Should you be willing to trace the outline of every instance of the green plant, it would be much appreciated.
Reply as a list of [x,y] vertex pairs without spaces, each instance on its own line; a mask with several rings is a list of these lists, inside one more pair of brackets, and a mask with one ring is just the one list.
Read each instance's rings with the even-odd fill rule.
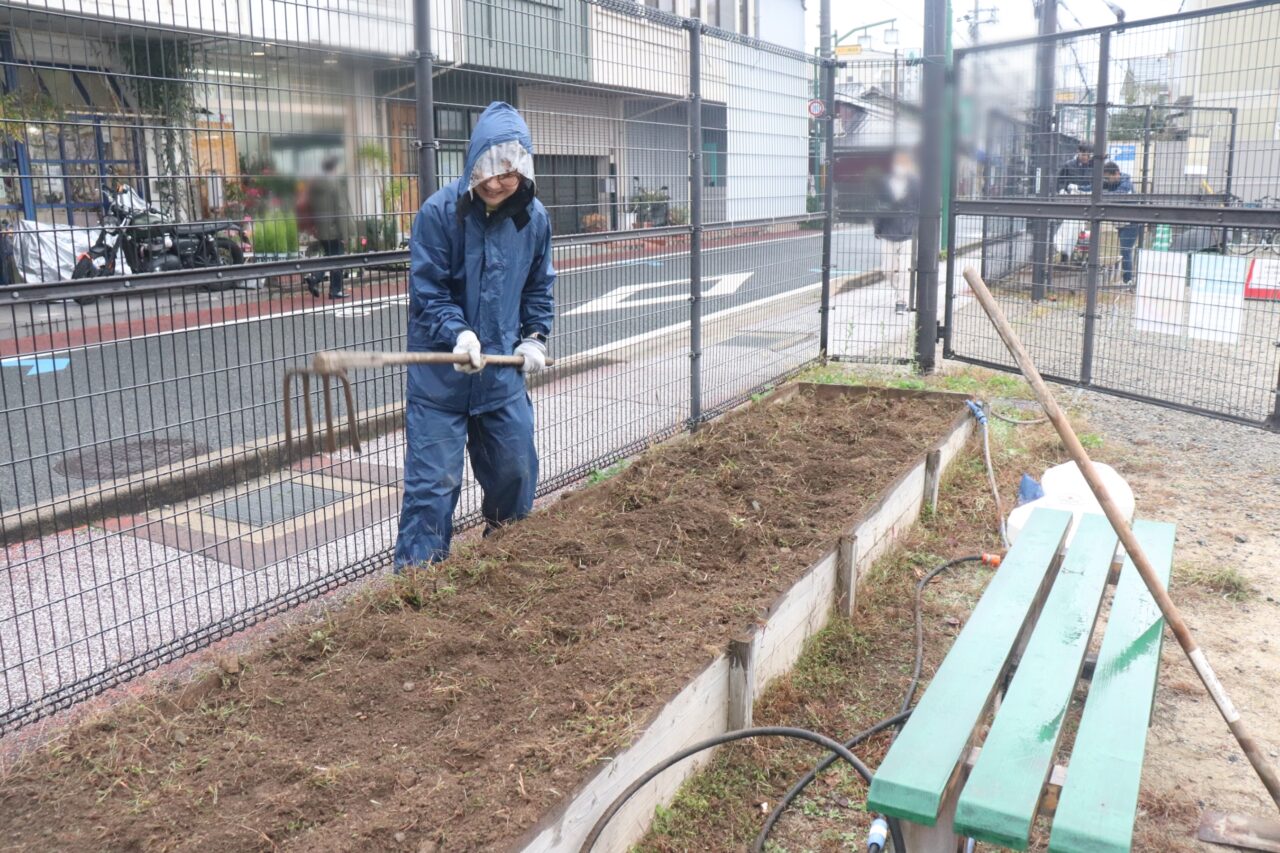
[[298,225],[295,217],[280,210],[271,210],[255,221],[252,228],[252,243],[255,254],[271,254],[286,255],[298,253],[299,247]]
[[361,219],[358,224],[358,251],[388,251],[398,247],[399,235],[395,216],[381,216]]
[[687,207],[681,206],[677,206],[669,209],[667,221],[667,224],[676,226],[689,224],[689,211]]
[[1085,448],[1092,449],[1097,449],[1102,447],[1104,443],[1104,439],[1099,435],[1095,433],[1084,433],[1079,436],[1080,442]]
[[[811,214],[823,212],[823,198],[815,194],[807,195],[806,202],[806,212]],[[823,220],[808,220],[800,224],[801,228],[809,230],[818,230],[823,228]]]
[[0,139],[18,142],[23,141],[25,134],[25,125],[34,122],[53,122],[61,118],[61,111],[51,97],[43,93],[23,90],[0,93]]
[[251,212],[257,215],[271,209],[272,205],[281,204],[292,207],[297,188],[297,182],[294,178],[276,174],[271,163],[266,158],[251,158],[241,155],[239,159],[239,166],[243,181],[246,207]]
[[669,214],[668,207],[670,199],[666,187],[655,190],[650,190],[640,186],[637,179],[632,195],[628,202],[627,211],[635,215],[637,225],[644,227],[651,224],[660,225],[666,224],[666,220]]
[[610,479],[625,470],[630,464],[630,460],[623,460],[605,469],[596,469],[591,472],[587,479],[588,485],[595,485]]
[[1256,594],[1256,590],[1239,570],[1231,566],[1190,564],[1175,565],[1174,576],[1177,581],[1200,588],[1237,603],[1248,600]]
[[196,106],[194,89],[191,78],[194,65],[194,53],[188,41],[178,39],[125,37],[117,42],[117,52],[130,76],[140,111],[161,122],[160,145],[160,164],[162,177],[157,182],[158,195],[162,206],[179,218],[192,207],[191,199],[183,197],[190,192],[191,183],[179,177],[188,173],[187,129],[192,124]]
[[357,149],[356,156],[358,161],[364,165],[380,171],[386,171],[390,164],[390,157],[385,148],[376,143],[366,142]]
[[409,181],[401,176],[388,181],[382,191],[382,198],[385,211],[389,213],[398,212],[404,209],[410,187]]

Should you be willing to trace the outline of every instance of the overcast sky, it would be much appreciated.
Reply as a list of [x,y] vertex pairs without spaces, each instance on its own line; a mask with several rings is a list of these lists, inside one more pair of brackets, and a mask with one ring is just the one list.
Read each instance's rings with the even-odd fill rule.
[[[860,25],[896,17],[901,35],[899,47],[920,49],[922,42],[923,0],[832,0],[833,28],[838,35]],[[978,7],[983,10],[994,9],[997,23],[982,25],[979,41],[989,42],[1035,34],[1037,27],[1032,0],[978,0]],[[1064,31],[1113,23],[1116,19],[1103,0],[1067,0],[1059,6],[1059,28]],[[1125,10],[1129,21],[1176,12],[1181,0],[1115,0]],[[818,45],[819,0],[806,0],[806,41],[811,49]],[[953,23],[954,45],[968,44],[968,23],[956,19]],[[973,0],[952,0],[952,19],[973,13]],[[882,26],[873,33],[873,49],[884,49]],[[991,12],[983,11],[981,20],[990,19]]]

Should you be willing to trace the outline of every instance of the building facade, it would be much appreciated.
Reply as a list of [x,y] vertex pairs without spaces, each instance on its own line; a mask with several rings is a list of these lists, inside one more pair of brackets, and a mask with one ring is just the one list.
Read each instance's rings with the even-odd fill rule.
[[[183,219],[287,214],[299,190],[291,189],[333,154],[343,161],[355,217],[390,220],[398,235],[416,204],[416,95],[411,57],[413,32],[410,0],[319,0],[310,6],[283,0],[190,0],[157,4],[134,0],[33,0],[7,4],[0,12],[3,112],[0,116],[0,218],[85,226],[96,223],[103,187],[126,182]],[[687,216],[688,110],[688,32],[660,14],[697,15],[724,33],[704,36],[702,74],[705,220],[742,220],[777,211],[775,198],[796,197],[808,178],[806,98],[813,71],[803,54],[802,0],[652,0],[634,8],[623,0],[432,0],[434,94],[441,180],[457,178],[475,117],[493,99],[507,100],[522,110],[534,134],[540,194],[553,210],[557,233],[636,227],[638,199],[665,194],[668,222]],[[759,117],[781,111],[796,118],[773,137],[761,133]],[[738,36],[763,30],[789,50],[764,52]]]

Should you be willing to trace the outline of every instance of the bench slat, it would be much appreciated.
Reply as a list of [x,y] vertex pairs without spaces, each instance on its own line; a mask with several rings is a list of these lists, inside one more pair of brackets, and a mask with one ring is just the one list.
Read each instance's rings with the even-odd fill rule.
[[1014,850],[1026,850],[1044,787],[1052,768],[1067,711],[1079,677],[1116,554],[1117,537],[1104,515],[1083,516],[1014,676],[958,802],[955,824],[957,832]]
[[975,727],[987,709],[998,684],[1007,669],[1014,648],[1042,595],[1047,574],[1060,547],[1072,514],[1063,511],[1042,509],[1035,511],[981,597],[972,614],[917,705],[907,726],[900,733],[875,775],[868,795],[869,809],[931,827],[935,823],[944,794],[962,764]]
[[[1159,668],[1164,622],[1156,603],[1130,560],[1126,560],[1118,582],[1110,616],[1051,831],[1050,850],[1054,853],[1117,853],[1130,850],[1137,809],[1141,770]],[[1166,588],[1173,559],[1175,525],[1141,520],[1135,524],[1135,534]]]

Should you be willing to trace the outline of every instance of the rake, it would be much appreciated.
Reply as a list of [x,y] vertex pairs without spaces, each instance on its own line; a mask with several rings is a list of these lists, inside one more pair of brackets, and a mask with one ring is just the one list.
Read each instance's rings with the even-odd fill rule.
[[[464,353],[421,352],[323,351],[315,354],[309,367],[287,369],[284,374],[283,391],[286,453],[292,452],[294,435],[292,381],[295,376],[301,379],[308,452],[315,453],[315,431],[311,395],[311,381],[313,376],[321,377],[325,424],[325,451],[335,453],[338,448],[334,423],[331,379],[336,378],[341,384],[347,411],[349,440],[353,450],[359,452],[361,448],[358,433],[358,414],[355,408],[353,391],[347,370],[371,369],[418,364],[467,364],[470,358]],[[523,367],[525,357],[518,355],[484,355],[485,366]],[[546,367],[552,366],[555,360],[547,358]]]

